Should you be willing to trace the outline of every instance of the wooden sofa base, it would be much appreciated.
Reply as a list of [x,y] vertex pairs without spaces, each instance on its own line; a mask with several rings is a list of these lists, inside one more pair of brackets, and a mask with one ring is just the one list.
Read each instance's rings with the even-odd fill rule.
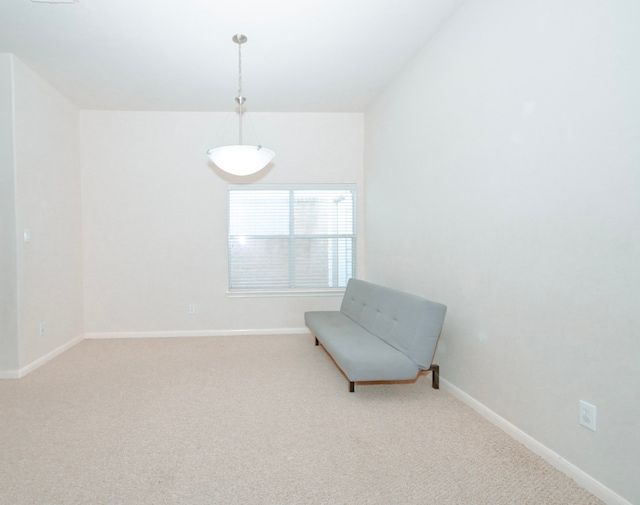
[[[415,379],[408,380],[388,381],[349,381],[349,392],[354,393],[356,383],[363,385],[388,384],[406,384],[415,383],[420,376],[430,373],[432,374],[432,389],[439,389],[439,365],[433,363],[430,368],[419,372]],[[348,379],[342,370],[337,364],[331,355],[325,350],[325,351],[343,375]],[[320,346],[320,342],[315,336],[315,346]]]

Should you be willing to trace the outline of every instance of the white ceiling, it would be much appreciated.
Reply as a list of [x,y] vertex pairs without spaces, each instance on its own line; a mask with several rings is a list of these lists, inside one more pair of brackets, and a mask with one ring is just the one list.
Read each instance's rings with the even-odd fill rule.
[[243,93],[247,98],[246,108],[251,111],[320,111],[361,112],[373,96],[387,85],[465,0],[79,0],[75,3],[48,4],[29,0],[0,0],[0,52],[14,53],[82,109],[227,111],[233,108],[238,85],[238,46],[230,40],[235,33],[245,33],[249,41],[242,46]]

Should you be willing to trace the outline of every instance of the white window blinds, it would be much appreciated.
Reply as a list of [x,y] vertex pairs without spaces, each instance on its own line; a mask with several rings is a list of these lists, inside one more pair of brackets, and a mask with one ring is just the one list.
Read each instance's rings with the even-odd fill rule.
[[229,291],[280,290],[316,290],[345,287],[347,280],[355,275],[356,222],[355,215],[355,185],[256,185],[248,186],[231,185],[228,189],[229,217],[228,240],[229,268]]

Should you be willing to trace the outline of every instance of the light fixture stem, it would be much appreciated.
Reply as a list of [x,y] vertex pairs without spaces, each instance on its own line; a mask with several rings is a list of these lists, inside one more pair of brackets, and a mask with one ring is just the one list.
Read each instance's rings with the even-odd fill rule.
[[242,45],[247,39],[245,35],[239,34],[235,36],[234,35],[233,39],[238,45],[238,59],[239,63],[238,80],[238,95],[235,99],[239,106],[239,145],[242,145],[242,127],[243,105],[246,99],[242,94],[242,58],[241,49]]
[[239,64],[239,68],[238,89],[238,95],[241,99],[242,95],[242,57],[241,52],[242,42],[240,41],[238,42]]

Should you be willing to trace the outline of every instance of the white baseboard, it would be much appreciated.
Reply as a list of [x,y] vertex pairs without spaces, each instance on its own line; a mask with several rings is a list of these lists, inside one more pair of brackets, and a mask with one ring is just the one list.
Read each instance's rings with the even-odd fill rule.
[[0,372],[0,379],[20,379],[28,374],[61,354],[76,345],[85,338],[81,335],[55,349],[44,356],[17,370]]
[[5,379],[19,379],[48,362],[85,339],[112,339],[143,338],[212,337],[226,336],[257,335],[302,334],[306,335],[310,334],[309,328],[303,327],[301,328],[289,328],[234,330],[210,330],[188,331],[161,331],[139,332],[105,332],[89,333],[77,337],[69,342],[22,368],[15,370],[0,371],[0,380]]
[[472,408],[493,424],[524,445],[530,450],[572,479],[579,485],[609,505],[632,505],[632,504],[574,465],[532,437],[521,430],[469,395],[450,383],[441,376],[440,381],[441,388],[459,399]]
[[139,338],[173,338],[206,337],[232,336],[251,335],[270,335],[293,334],[310,334],[309,328],[304,327],[302,328],[287,328],[265,329],[219,330],[178,331],[159,331],[137,332],[97,332],[84,334],[86,339],[116,339]]

